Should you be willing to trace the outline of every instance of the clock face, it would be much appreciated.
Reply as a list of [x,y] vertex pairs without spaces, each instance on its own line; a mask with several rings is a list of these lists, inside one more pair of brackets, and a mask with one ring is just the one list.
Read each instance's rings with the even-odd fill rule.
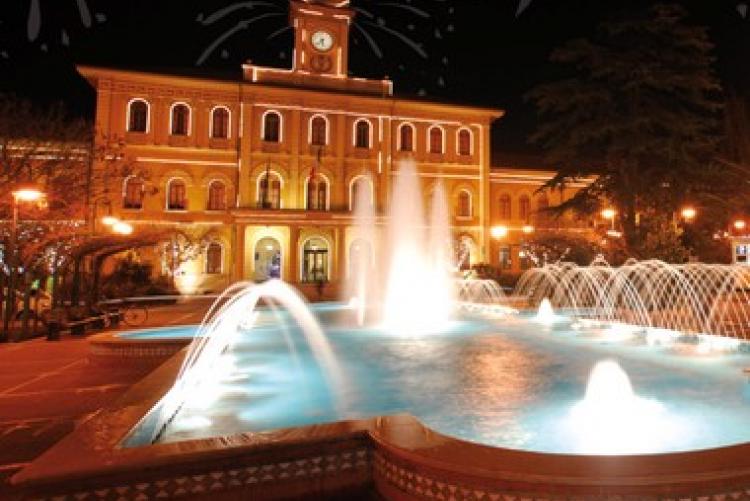
[[324,52],[330,50],[333,46],[333,37],[328,33],[324,31],[319,31],[312,34],[311,40],[313,47],[319,51]]

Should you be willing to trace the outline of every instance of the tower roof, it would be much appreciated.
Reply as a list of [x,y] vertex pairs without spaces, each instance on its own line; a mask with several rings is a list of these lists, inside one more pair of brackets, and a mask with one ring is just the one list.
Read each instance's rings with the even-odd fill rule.
[[350,4],[350,0],[301,0],[307,3],[324,5],[329,7],[342,8],[348,8]]

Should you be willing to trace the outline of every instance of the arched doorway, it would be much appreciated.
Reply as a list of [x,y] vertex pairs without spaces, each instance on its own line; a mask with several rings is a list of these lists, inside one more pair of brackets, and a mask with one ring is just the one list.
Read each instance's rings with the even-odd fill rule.
[[329,279],[329,247],[326,240],[318,237],[307,239],[303,246],[303,254],[301,276],[301,282],[308,283],[327,282]]
[[280,244],[275,238],[267,237],[258,241],[255,248],[255,275],[254,277],[256,281],[263,281],[282,278],[282,253]]
[[357,239],[350,244],[349,261],[349,277],[355,277],[369,273],[373,264],[372,248],[369,242],[363,239]]

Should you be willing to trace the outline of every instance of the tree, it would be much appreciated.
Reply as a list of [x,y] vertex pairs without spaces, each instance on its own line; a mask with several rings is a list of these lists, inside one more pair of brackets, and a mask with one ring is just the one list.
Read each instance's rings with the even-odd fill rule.
[[551,60],[572,69],[571,77],[537,87],[527,95],[537,106],[542,122],[532,139],[546,149],[548,161],[559,173],[547,183],[546,188],[561,188],[573,180],[593,177],[593,182],[569,200],[553,209],[559,212],[573,210],[589,213],[599,210],[605,202],[617,205],[627,246],[635,249],[642,238],[637,222],[639,213],[650,209],[670,213],[695,194],[712,190],[719,167],[712,162],[720,139],[718,114],[722,110],[717,98],[721,89],[713,70],[712,44],[705,28],[686,25],[686,11],[676,4],[658,4],[641,11],[619,15],[612,20],[601,23],[594,38],[574,40],[552,53]]
[[599,255],[603,254],[604,250],[600,246],[588,239],[564,234],[537,234],[526,242],[522,248],[527,257],[538,267],[564,262],[572,262],[582,266],[587,266]]
[[[7,288],[6,327],[15,306],[14,297],[16,286],[28,286],[32,279],[55,274],[59,256],[64,256],[75,245],[91,237],[88,225],[93,217],[92,210],[97,200],[107,199],[119,180],[130,171],[130,164],[122,153],[124,145],[117,141],[104,141],[105,147],[94,147],[92,126],[84,120],[70,118],[62,105],[39,108],[26,101],[0,93],[0,218],[9,222],[12,208],[11,191],[20,184],[33,183],[45,192],[44,203],[33,206],[26,204],[19,206],[19,221],[16,242],[16,254],[22,263],[28,259],[26,250],[44,249],[46,259],[38,260],[39,265],[33,268],[23,267],[23,280],[15,282],[16,271],[7,266],[2,267],[8,278],[0,276],[1,281],[12,286]],[[3,249],[9,249],[10,225],[5,223],[0,229],[0,237],[4,241]]]
[[642,225],[643,237],[637,249],[638,255],[641,259],[658,259],[670,263],[680,264],[688,261],[690,252],[683,243],[683,230],[676,225],[670,216],[662,213],[652,213]]

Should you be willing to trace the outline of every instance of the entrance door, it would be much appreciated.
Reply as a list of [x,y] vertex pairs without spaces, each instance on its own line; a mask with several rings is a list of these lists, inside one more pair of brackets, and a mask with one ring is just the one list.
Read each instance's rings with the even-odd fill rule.
[[328,262],[328,246],[325,240],[318,238],[313,238],[306,242],[303,249],[302,275],[301,280],[304,283],[312,283],[328,281],[329,277]]
[[271,279],[279,279],[283,276],[281,275],[282,259],[281,246],[277,240],[273,238],[263,238],[256,244],[255,253],[255,281],[265,281]]

